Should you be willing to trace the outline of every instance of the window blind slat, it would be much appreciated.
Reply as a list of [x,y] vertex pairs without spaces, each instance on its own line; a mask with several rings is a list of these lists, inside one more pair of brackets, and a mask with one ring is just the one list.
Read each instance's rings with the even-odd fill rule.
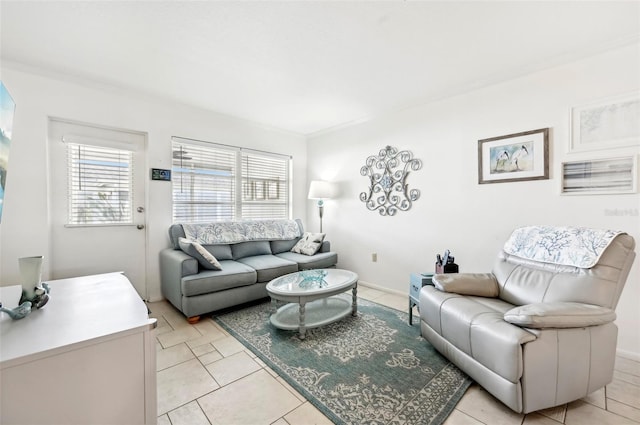
[[133,151],[72,143],[68,143],[67,147],[68,173],[68,223],[73,225],[110,224],[131,224],[133,219],[132,215],[133,179]]

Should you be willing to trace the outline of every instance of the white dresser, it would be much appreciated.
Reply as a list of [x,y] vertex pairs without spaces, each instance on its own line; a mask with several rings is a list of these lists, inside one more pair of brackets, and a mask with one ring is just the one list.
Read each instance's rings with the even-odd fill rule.
[[[22,320],[11,320],[6,313],[0,313],[0,423],[4,425],[21,424],[157,424],[156,366],[155,341],[151,331],[156,325],[155,319],[149,319],[146,306],[126,277],[118,272],[98,275],[49,281],[51,299],[41,310],[35,310]],[[17,305],[21,290],[20,286],[0,287],[0,299],[4,307],[12,308]]]

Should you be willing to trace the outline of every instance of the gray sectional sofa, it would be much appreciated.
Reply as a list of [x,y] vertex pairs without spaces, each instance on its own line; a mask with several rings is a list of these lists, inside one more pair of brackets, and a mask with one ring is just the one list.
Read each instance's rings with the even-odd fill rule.
[[316,253],[311,255],[291,251],[305,234],[301,220],[290,220],[241,221],[192,224],[174,224],[168,229],[172,247],[161,251],[160,256],[161,289],[164,297],[194,323],[199,320],[200,315],[247,302],[267,297],[266,284],[278,276],[302,270],[335,267],[338,261],[337,253],[330,251],[330,242],[322,240]]

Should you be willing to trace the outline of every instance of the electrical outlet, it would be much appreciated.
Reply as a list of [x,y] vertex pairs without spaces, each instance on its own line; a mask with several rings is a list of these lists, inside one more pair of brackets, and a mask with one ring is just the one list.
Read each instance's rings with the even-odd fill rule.
[[372,253],[371,258],[372,258],[372,262],[377,262],[377,253]]

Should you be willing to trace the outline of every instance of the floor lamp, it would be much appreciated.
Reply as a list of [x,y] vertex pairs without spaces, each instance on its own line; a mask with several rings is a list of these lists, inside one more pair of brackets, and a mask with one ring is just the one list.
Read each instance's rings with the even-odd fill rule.
[[320,221],[320,231],[322,234],[322,222],[324,206],[324,200],[333,198],[335,193],[333,184],[325,181],[314,180],[310,184],[308,198],[318,200],[317,204],[318,206]]

